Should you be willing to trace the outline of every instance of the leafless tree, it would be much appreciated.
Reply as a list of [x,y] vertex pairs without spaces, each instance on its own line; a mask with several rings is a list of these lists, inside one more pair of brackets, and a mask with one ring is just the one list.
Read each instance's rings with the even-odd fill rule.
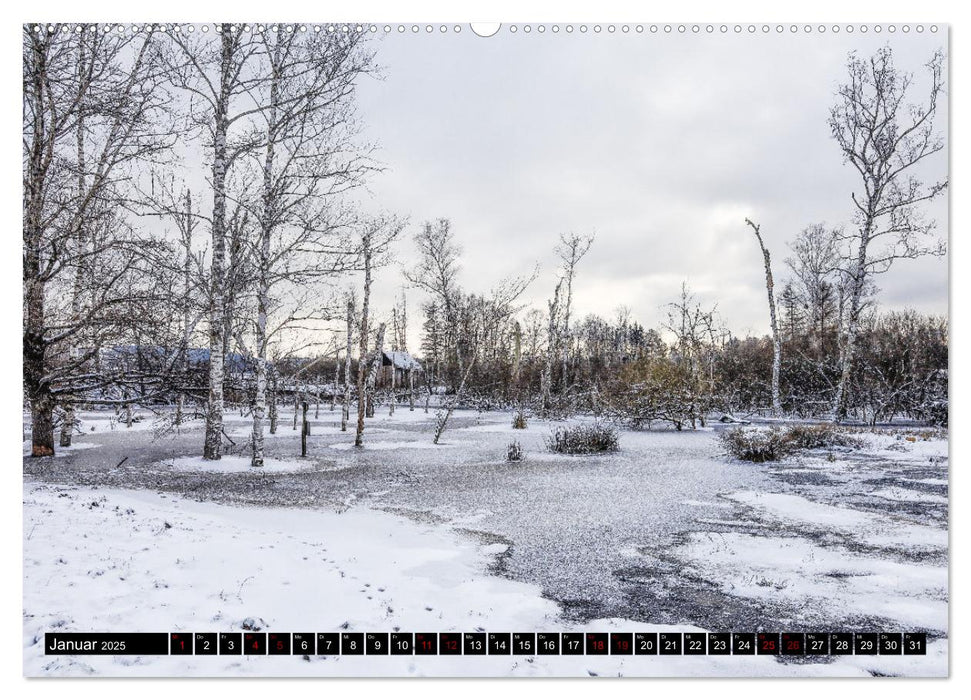
[[556,251],[561,263],[565,285],[565,298],[563,302],[563,324],[561,336],[561,387],[564,392],[569,385],[568,364],[571,347],[570,339],[571,335],[570,325],[573,299],[573,283],[578,263],[588,252],[594,240],[594,236],[581,236],[575,233],[561,234]]
[[[366,156],[368,149],[353,142],[357,133],[353,101],[355,81],[372,68],[372,55],[363,49],[363,33],[303,33],[291,29],[260,33],[263,50],[253,70],[266,78],[252,90],[263,121],[258,166],[261,170],[262,191],[258,212],[258,237],[253,251],[256,262],[255,391],[253,415],[252,466],[263,466],[263,422],[266,409],[267,375],[268,319],[275,307],[274,291],[282,284],[306,285],[315,279],[351,268],[353,260],[346,238],[350,215],[341,205],[339,196],[361,183],[371,166]],[[288,319],[309,320],[306,314],[289,313]]]
[[214,35],[178,30],[169,33],[176,50],[171,55],[174,83],[190,96],[191,118],[205,136],[211,155],[212,214],[210,220],[211,240],[209,338],[209,383],[203,456],[206,460],[219,460],[222,452],[225,364],[227,236],[227,185],[230,172],[240,157],[258,147],[258,139],[248,128],[248,120],[266,106],[252,104],[250,93],[262,76],[254,77],[247,69],[262,46],[255,33],[245,31],[243,25],[220,24]]
[[375,336],[374,347],[366,361],[365,392],[365,417],[372,418],[375,414],[375,399],[376,383],[383,363],[383,350],[385,338],[386,324],[380,323]]
[[[151,294],[150,271],[144,268],[139,237],[122,215],[131,197],[136,164],[157,161],[174,141],[166,113],[165,71],[154,31],[123,35],[95,25],[25,25],[23,29],[23,264],[24,309],[23,354],[24,389],[32,414],[32,456],[48,456],[54,454],[54,408],[57,403],[71,404],[91,388],[104,386],[107,378],[91,370],[105,341],[130,317],[123,311]],[[142,287],[133,281],[144,274]]]
[[346,346],[343,383],[344,383],[344,394],[342,410],[341,431],[346,432],[350,413],[351,391],[351,378],[353,343],[353,329],[355,314],[355,301],[353,291],[347,294],[346,301]]
[[679,370],[677,375],[680,386],[680,409],[694,429],[698,420],[704,426],[706,414],[713,407],[715,387],[714,364],[716,344],[722,330],[719,326],[716,307],[706,308],[696,301],[687,284],[683,282],[679,299],[667,305],[667,321],[664,325],[665,329],[674,336],[673,351],[674,360]]
[[786,263],[796,280],[796,293],[807,309],[807,319],[812,329],[817,350],[822,350],[828,327],[838,322],[838,302],[844,295],[839,274],[840,253],[839,242],[843,235],[840,230],[828,228],[822,224],[813,224],[802,230],[789,247],[792,252]]
[[432,300],[425,308],[434,315],[429,319],[433,325],[436,345],[440,350],[441,365],[446,366],[448,356],[454,359],[451,375],[452,390],[445,395],[437,413],[433,441],[437,445],[446,429],[456,407],[464,398],[467,382],[484,348],[486,338],[495,338],[502,329],[508,329],[510,319],[517,310],[516,301],[535,278],[536,272],[524,277],[514,277],[500,282],[487,298],[464,294],[458,282],[460,248],[456,242],[449,220],[442,218],[434,224],[426,223],[415,239],[419,252],[419,262],[415,267],[404,270],[404,274],[410,283],[430,295]]
[[[363,437],[365,425],[366,401],[366,388],[372,363],[368,362],[368,342],[370,334],[370,299],[374,268],[388,263],[389,250],[404,228],[404,223],[392,216],[382,216],[365,221],[360,227],[360,246],[359,253],[364,276],[360,330],[357,387],[357,426],[355,440],[355,447],[363,447]],[[383,323],[379,334],[383,340]],[[380,354],[381,348],[376,349]]]
[[554,290],[553,296],[547,303],[548,308],[547,325],[547,342],[546,355],[541,380],[540,414],[544,416],[548,415],[552,407],[553,366],[561,340],[560,335],[562,328],[561,315],[562,317],[561,296],[564,279],[560,277]]
[[777,319],[775,295],[770,253],[763,240],[759,225],[746,217],[745,222],[753,231],[759,244],[763,259],[765,275],[765,281],[768,299],[771,332],[772,336],[773,355],[771,385],[772,409],[773,416],[780,417],[782,413],[782,409],[780,389],[780,379],[782,356],[782,346]]
[[896,260],[945,254],[944,243],[932,239],[936,222],[924,220],[921,205],[941,195],[947,187],[946,178],[926,185],[917,174],[917,166],[944,148],[944,140],[935,130],[934,121],[944,86],[944,54],[936,52],[927,63],[927,95],[922,103],[909,102],[914,77],[895,68],[891,48],[883,47],[866,60],[851,52],[847,66],[849,79],[838,88],[836,103],[830,111],[829,126],[846,162],[859,174],[862,191],[852,193],[855,230],[843,233],[842,242],[846,249],[843,263],[849,286],[849,297],[841,346],[841,375],[835,394],[833,406],[834,420],[840,421],[846,418],[849,406],[848,388],[851,380],[866,286],[872,276],[887,271]]

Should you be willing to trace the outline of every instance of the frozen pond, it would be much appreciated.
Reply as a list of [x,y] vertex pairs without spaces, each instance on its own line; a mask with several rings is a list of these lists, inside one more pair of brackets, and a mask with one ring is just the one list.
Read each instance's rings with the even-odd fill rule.
[[[323,409],[312,427],[308,459],[299,459],[299,437],[284,415],[277,436],[268,437],[267,456],[277,460],[266,474],[222,467],[205,474],[206,464],[190,458],[202,446],[199,428],[155,440],[145,420],[132,432],[101,419],[83,437],[84,448],[41,460],[24,459],[26,479],[56,483],[148,489],[222,503],[312,508],[341,512],[366,508],[402,515],[431,531],[445,529],[489,549],[493,572],[533,586],[560,605],[564,618],[576,622],[615,617],[655,624],[692,625],[711,630],[777,629],[912,629],[947,636],[947,441],[915,431],[909,440],[901,431],[868,436],[866,448],[852,452],[814,452],[777,464],[743,464],[724,457],[714,430],[621,432],[619,453],[592,457],[551,455],[543,445],[554,424],[533,419],[526,430],[512,430],[509,413],[458,412],[439,447],[430,444],[434,414],[399,407],[392,418],[383,410],[367,425],[365,450],[352,449],[353,433],[339,431],[339,415]],[[243,456],[248,421],[230,415],[226,431],[237,444],[231,453]],[[506,445],[518,439],[527,454],[522,463],[505,462]]]

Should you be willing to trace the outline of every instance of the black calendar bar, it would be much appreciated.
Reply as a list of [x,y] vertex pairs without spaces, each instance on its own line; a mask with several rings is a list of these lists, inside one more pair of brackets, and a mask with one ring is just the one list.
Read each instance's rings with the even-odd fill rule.
[[[50,655],[169,655],[169,634],[165,633],[64,633],[45,633],[45,654]],[[191,635],[186,633],[185,637],[191,642]]]
[[49,655],[184,655],[207,656],[230,655],[319,655],[454,655],[477,656],[500,655],[621,655],[630,656],[775,655],[788,656],[881,655],[886,656],[927,655],[926,633],[876,632],[684,632],[538,632],[499,633],[423,632],[316,633],[262,632],[229,633],[203,632],[146,633],[57,633],[45,633],[45,653]]

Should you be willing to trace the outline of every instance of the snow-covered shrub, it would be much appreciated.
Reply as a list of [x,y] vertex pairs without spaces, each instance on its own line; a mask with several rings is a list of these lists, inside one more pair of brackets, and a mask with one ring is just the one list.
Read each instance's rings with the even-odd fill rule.
[[569,427],[558,427],[546,440],[548,449],[552,452],[567,454],[586,454],[617,451],[619,447],[618,435],[614,429],[601,423],[596,423]]
[[829,424],[819,425],[795,425],[785,428],[784,439],[795,449],[816,449],[836,447],[859,447],[863,444],[860,439],[837,427]]
[[524,460],[525,455],[521,445],[518,441],[512,441],[507,448],[507,456],[506,458],[508,462],[519,462]]
[[512,429],[525,430],[527,427],[527,418],[526,414],[524,410],[520,409],[521,410],[517,410],[513,417],[512,424]]
[[794,450],[793,445],[787,440],[784,430],[773,428],[766,430],[754,428],[735,428],[723,432],[719,435],[719,439],[728,453],[737,459],[754,462],[776,461],[790,454]]

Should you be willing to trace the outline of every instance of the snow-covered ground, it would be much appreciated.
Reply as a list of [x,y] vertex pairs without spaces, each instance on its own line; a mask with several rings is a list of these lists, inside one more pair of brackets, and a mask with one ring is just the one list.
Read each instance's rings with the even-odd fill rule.
[[[299,459],[299,439],[283,414],[279,434],[267,437],[267,468],[254,471],[245,453],[246,417],[227,413],[227,431],[237,443],[218,464],[197,459],[201,435],[193,425],[174,438],[154,439],[148,421],[103,432],[111,417],[82,416],[83,437],[57,457],[24,461],[24,672],[29,675],[441,675],[760,676],[947,675],[948,621],[947,438],[935,433],[862,434],[866,444],[859,451],[814,451],[777,464],[754,465],[726,460],[712,432],[622,431],[618,454],[572,458],[543,451],[552,423],[531,419],[527,430],[512,430],[510,414],[457,411],[441,446],[430,443],[434,414],[398,408],[393,417],[382,411],[368,422],[364,450],[352,450],[353,431],[339,431],[339,415],[325,410],[313,423],[307,459]],[[796,663],[761,657],[298,657],[44,657],[44,631],[233,631],[247,618],[262,619],[269,631],[616,631],[780,629],[926,631],[931,639],[927,657],[839,657]],[[505,445],[520,440],[528,456],[521,464],[504,463]]]
[[559,616],[559,609],[534,587],[483,573],[488,558],[498,550],[461,541],[450,533],[361,507],[338,514],[293,510],[213,506],[152,493],[28,484],[24,491],[24,674],[34,676],[400,675],[600,675],[732,675],[865,675],[871,672],[938,674],[944,671],[943,643],[932,644],[930,658],[843,657],[827,665],[784,664],[767,657],[370,657],[176,657],[44,656],[43,634],[52,631],[239,631],[244,619],[253,618],[267,631],[391,631],[555,630],[560,631],[698,631],[692,626],[660,626],[614,619],[569,626]]

